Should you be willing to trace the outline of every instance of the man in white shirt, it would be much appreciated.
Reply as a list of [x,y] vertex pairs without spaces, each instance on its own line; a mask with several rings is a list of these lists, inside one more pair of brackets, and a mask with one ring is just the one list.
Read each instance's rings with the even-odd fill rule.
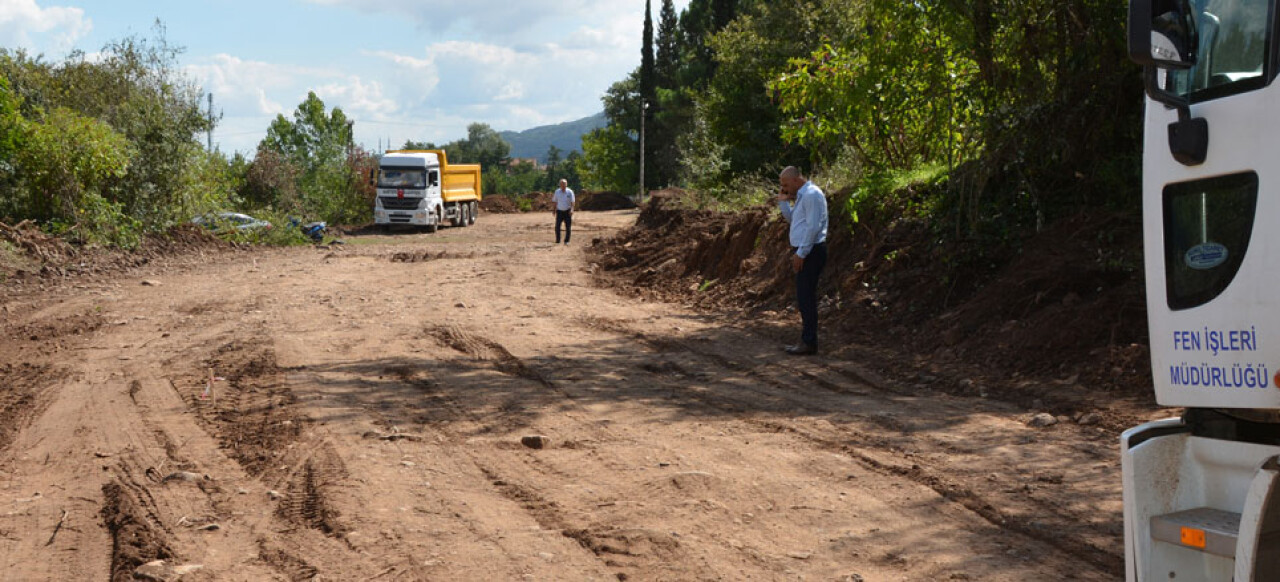
[[576,203],[576,199],[574,191],[568,187],[567,179],[560,179],[558,188],[553,195],[555,222],[556,245],[561,242],[561,227],[562,223],[565,229],[564,244],[569,244],[572,225],[572,216]]
[[794,250],[790,256],[791,269],[796,275],[797,303],[802,319],[801,343],[784,348],[788,354],[797,355],[815,354],[817,350],[817,322],[818,316],[817,293],[818,281],[827,259],[827,244],[828,214],[825,193],[810,181],[806,180],[796,167],[789,166],[780,173],[780,192],[777,198],[782,217],[790,222],[789,241]]

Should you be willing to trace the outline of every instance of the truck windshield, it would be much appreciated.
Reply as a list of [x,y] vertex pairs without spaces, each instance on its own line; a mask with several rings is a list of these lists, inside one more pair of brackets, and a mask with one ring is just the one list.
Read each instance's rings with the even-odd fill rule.
[[379,174],[378,187],[383,188],[405,188],[420,189],[426,187],[426,174],[425,170],[418,169],[398,168],[382,168]]
[[1196,9],[1199,40],[1196,65],[1190,69],[1170,73],[1168,88],[1178,94],[1190,97],[1193,103],[1259,88],[1265,84],[1264,73],[1268,58],[1268,38],[1270,30],[1272,0],[1191,0]]

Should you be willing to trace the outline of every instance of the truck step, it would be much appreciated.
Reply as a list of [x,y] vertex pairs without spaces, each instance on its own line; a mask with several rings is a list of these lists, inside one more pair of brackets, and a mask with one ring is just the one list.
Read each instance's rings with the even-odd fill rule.
[[1234,559],[1242,514],[1204,507],[1155,516],[1151,517],[1151,534],[1153,539]]

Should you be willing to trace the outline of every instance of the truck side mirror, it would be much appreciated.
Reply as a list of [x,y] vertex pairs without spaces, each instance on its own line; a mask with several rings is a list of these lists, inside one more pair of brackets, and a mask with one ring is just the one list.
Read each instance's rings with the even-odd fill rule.
[[1198,34],[1194,12],[1188,0],[1131,0],[1128,25],[1129,55],[1132,60],[1141,65],[1176,70],[1186,69],[1196,65]]
[[1206,160],[1209,134],[1207,121],[1203,118],[1191,118],[1189,98],[1172,92],[1161,86],[1161,81],[1167,79],[1169,71],[1189,69],[1196,64],[1199,40],[1196,22],[1196,14],[1188,0],[1130,0],[1128,27],[1129,57],[1135,62],[1143,66],[1146,93],[1154,100],[1178,111],[1178,121],[1168,125],[1168,140],[1171,155],[1180,163],[1189,166],[1202,164]]

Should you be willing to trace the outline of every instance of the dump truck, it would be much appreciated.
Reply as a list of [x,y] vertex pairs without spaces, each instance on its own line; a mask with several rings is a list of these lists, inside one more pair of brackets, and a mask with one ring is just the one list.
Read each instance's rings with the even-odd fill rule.
[[374,214],[375,224],[380,226],[403,225],[423,228],[429,232],[434,232],[446,221],[452,226],[464,227],[474,224],[478,215],[481,196],[481,166],[477,164],[449,164],[444,150],[390,150],[381,157],[374,179],[376,191]]
[[1274,261],[1280,254],[1280,230],[1271,229],[1266,219],[1280,215],[1280,166],[1274,161],[1280,142],[1280,116],[1271,115],[1273,102],[1280,108],[1280,88],[1274,82],[1280,69],[1277,0],[1129,0],[1129,56],[1143,67],[1146,99],[1142,172],[1144,252],[1152,373],[1157,404],[1182,410],[1179,416],[1132,427],[1121,436],[1126,579],[1131,582],[1280,582],[1280,303],[1277,299],[1280,277]]

